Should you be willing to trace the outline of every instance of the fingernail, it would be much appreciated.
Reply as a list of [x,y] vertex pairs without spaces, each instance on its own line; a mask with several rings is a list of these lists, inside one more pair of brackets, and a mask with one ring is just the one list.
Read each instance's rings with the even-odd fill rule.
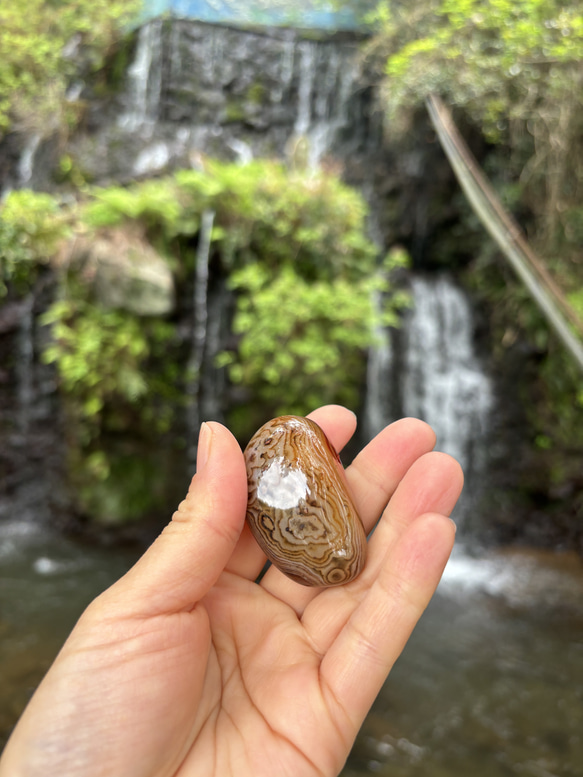
[[212,429],[206,422],[203,422],[200,428],[198,441],[197,456],[197,467],[196,469],[198,473],[202,472],[209,458],[212,438],[213,434]]

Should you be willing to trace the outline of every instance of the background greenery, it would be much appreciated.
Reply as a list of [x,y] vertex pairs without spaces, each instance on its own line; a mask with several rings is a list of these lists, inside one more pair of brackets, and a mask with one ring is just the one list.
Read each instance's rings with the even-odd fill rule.
[[[421,118],[425,96],[431,93],[439,94],[453,110],[456,120],[509,209],[519,221],[528,238],[575,309],[583,312],[583,67],[583,9],[579,2],[550,0],[422,0],[414,5],[398,1],[380,3],[371,20],[377,32],[366,51],[383,81],[383,99],[393,137],[405,136]],[[547,462],[546,468],[531,467],[539,479],[542,470],[553,483],[581,478],[574,464],[573,452],[583,450],[583,390],[581,376],[552,334],[539,311],[483,233],[466,203],[460,201],[455,240],[464,242],[474,253],[465,270],[466,281],[487,305],[492,334],[493,357],[499,364],[524,352],[525,342],[532,353],[519,387],[529,418],[533,442]],[[449,248],[447,237],[440,245],[446,256]]]
[[[77,234],[99,236],[118,229],[136,232],[165,258],[180,289],[192,278],[202,213],[210,208],[215,214],[210,256],[213,274],[226,279],[236,302],[231,317],[235,338],[218,359],[232,381],[266,413],[292,409],[300,413],[321,401],[341,401],[356,406],[363,378],[364,355],[377,322],[370,301],[374,290],[385,295],[384,318],[394,324],[406,299],[385,280],[402,259],[394,252],[385,268],[367,237],[363,199],[327,171],[310,174],[265,161],[242,167],[206,160],[204,169],[180,171],[164,179],[91,190],[63,142],[82,119],[86,105],[72,95],[78,79],[110,90],[127,67],[127,26],[139,7],[138,0],[35,0],[0,5],[0,142],[14,132],[62,137],[64,151],[54,181],[67,195],[15,191],[0,205],[0,294],[8,301],[22,298],[50,273],[58,276],[56,300],[42,319],[53,335],[43,357],[55,366],[71,423],[72,466],[88,484],[113,478],[113,462],[125,459],[104,450],[104,436],[135,429],[146,450],[159,433],[183,446],[183,434],[170,434],[185,400],[185,376],[178,370],[186,349],[177,314],[163,319],[140,319],[128,310],[103,308],[78,270],[61,264],[61,246]],[[583,160],[583,10],[575,0],[421,0],[415,3],[394,0],[380,3],[369,19],[372,36],[363,46],[367,69],[382,83],[381,103],[387,115],[388,145],[397,158],[427,121],[422,103],[429,91],[442,95],[497,189],[575,308],[583,313]],[[490,334],[489,350],[494,368],[503,373],[514,359],[525,367],[514,386],[529,420],[525,470],[534,474],[524,488],[550,491],[581,482],[577,456],[583,449],[583,393],[581,379],[523,289],[486,238],[461,194],[451,202],[432,203],[432,209],[449,208],[446,227],[432,236],[429,250],[436,265],[459,269],[483,306]],[[243,415],[234,409],[229,420],[243,439],[254,422],[252,411]],[[120,482],[140,479],[120,466]]]
[[106,58],[116,46],[125,27],[135,17],[142,0],[27,0],[26,3],[3,2],[0,7],[0,138],[10,129],[24,129],[47,135],[55,131],[66,133],[77,120],[83,107],[80,103],[65,99],[69,89],[79,75],[98,73]]
[[[106,521],[138,517],[145,506],[134,485],[150,472],[151,462],[146,452],[163,443],[177,451],[187,446],[181,422],[188,391],[187,352],[189,347],[179,310],[165,318],[141,317],[128,310],[108,308],[96,297],[92,279],[81,262],[63,261],[63,246],[81,236],[90,243],[114,229],[142,234],[169,264],[178,288],[187,288],[193,276],[202,214],[210,209],[215,213],[208,260],[215,278],[222,276],[234,295],[233,347],[219,354],[219,365],[229,371],[230,381],[244,390],[244,412],[231,402],[229,421],[242,440],[251,436],[258,418],[290,411],[304,414],[320,403],[342,402],[357,409],[363,381],[366,350],[373,340],[375,327],[382,321],[397,324],[397,311],[408,302],[405,293],[389,289],[389,273],[407,260],[403,252],[393,252],[382,262],[366,234],[366,209],[362,197],[329,172],[298,172],[272,161],[258,161],[242,166],[208,160],[203,170],[183,170],[165,178],[118,187],[88,189],[74,202],[61,203],[57,196],[23,190],[10,193],[0,213],[0,265],[4,294],[23,296],[33,287],[40,273],[48,270],[58,278],[57,298],[40,320],[52,332],[42,358],[55,365],[66,407],[71,479],[80,497],[80,509]],[[123,432],[140,450],[124,454],[115,442]],[[372,291],[384,294],[385,305],[381,315],[372,304]]]

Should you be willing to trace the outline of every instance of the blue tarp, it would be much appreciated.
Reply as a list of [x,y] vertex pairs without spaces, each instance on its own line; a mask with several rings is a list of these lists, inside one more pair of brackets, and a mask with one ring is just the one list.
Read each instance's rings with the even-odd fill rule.
[[365,8],[370,8],[374,4],[365,0],[355,0],[352,4],[321,0],[145,0],[141,22],[164,15],[169,15],[212,23],[220,23],[243,27],[268,26],[278,26],[330,31],[343,30],[359,31],[365,28],[362,19]]

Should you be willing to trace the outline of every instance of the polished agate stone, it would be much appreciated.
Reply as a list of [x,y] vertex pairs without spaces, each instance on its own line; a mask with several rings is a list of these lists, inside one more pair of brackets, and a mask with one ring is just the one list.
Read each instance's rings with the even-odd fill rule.
[[366,537],[363,526],[352,501],[338,455],[320,427],[310,419],[294,416],[281,416],[266,423],[253,436],[244,452],[248,481],[247,521],[256,540],[271,562],[285,574],[297,582],[309,586],[337,586],[353,580],[363,568],[366,557]]

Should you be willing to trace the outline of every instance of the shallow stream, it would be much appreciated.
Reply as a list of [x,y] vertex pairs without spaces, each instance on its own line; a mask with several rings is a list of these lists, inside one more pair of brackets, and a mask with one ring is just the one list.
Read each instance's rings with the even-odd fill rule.
[[[528,775],[534,777],[583,777],[583,568],[576,557],[510,551],[472,559],[459,550],[449,564],[437,594],[379,696],[360,733],[342,777],[377,774],[398,777],[495,777],[499,775]],[[4,743],[10,729],[83,608],[98,593],[123,574],[135,557],[136,551],[79,545],[33,523],[0,523],[0,746]]]
[[133,562],[138,552],[117,548],[101,548],[73,542],[37,523],[0,521],[0,752],[10,731],[33,691],[48,668],[79,616],[90,601],[122,575]]
[[570,556],[513,551],[472,559],[459,552],[450,562],[437,593],[380,694],[359,735],[343,777],[374,774],[401,777],[501,777],[505,775],[531,775],[535,777],[577,777],[583,774],[583,570],[579,559]]

